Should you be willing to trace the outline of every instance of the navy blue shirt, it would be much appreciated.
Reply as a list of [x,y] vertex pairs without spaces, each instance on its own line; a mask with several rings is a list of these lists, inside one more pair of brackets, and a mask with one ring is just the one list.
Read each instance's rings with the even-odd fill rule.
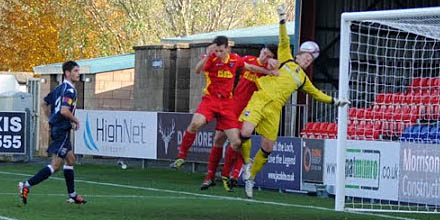
[[58,85],[54,90],[47,95],[44,99],[45,102],[50,105],[51,109],[51,114],[49,119],[49,123],[53,129],[72,129],[71,120],[61,115],[61,107],[64,106],[68,107],[70,111],[74,114],[75,113],[77,97],[77,92],[73,85],[68,81],[65,80],[62,84]]

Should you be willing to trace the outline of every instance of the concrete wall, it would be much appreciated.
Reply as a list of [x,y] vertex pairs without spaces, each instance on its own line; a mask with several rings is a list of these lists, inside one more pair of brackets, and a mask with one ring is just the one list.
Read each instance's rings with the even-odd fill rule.
[[192,68],[191,63],[191,49],[182,47],[176,49],[176,73],[175,92],[174,90],[175,96],[175,112],[189,112],[189,107],[190,85],[191,81],[190,76]]
[[[135,55],[135,67],[136,75],[134,87],[135,110],[152,111],[172,111],[174,106],[174,101],[173,97],[176,96],[169,91],[175,89],[175,74],[170,74],[170,68],[174,68],[175,64],[175,58],[172,62],[170,58],[171,56],[176,57],[174,47],[169,47],[161,45],[162,46],[149,46],[135,47],[136,52]],[[157,66],[161,62],[160,66],[153,67],[153,61]]]

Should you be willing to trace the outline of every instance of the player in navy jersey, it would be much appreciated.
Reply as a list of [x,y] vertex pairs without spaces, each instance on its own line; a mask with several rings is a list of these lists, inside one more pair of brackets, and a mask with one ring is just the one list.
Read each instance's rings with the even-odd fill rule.
[[47,152],[52,154],[52,159],[51,164],[43,168],[35,175],[26,181],[20,182],[18,186],[23,203],[26,204],[29,192],[31,187],[36,185],[45,180],[52,174],[60,169],[64,160],[65,162],[64,169],[64,173],[68,194],[67,202],[72,203],[83,204],[87,202],[75,192],[74,185],[74,172],[73,168],[75,161],[75,157],[73,153],[70,138],[70,130],[73,129],[77,130],[80,125],[78,119],[74,116],[77,98],[77,92],[73,84],[79,81],[79,65],[73,61],[66,61],[62,67],[64,79],[63,83],[58,86],[44,98],[43,108],[45,113],[49,119],[51,142]]

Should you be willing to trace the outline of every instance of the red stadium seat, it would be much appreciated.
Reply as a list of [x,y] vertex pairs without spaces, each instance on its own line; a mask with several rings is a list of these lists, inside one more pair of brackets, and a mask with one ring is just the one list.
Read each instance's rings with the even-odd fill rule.
[[403,103],[408,104],[412,104],[413,102],[413,98],[414,100],[413,95],[414,97],[413,93],[414,95],[413,91],[408,91],[405,95],[403,102]]
[[337,136],[337,131],[338,127],[336,123],[330,123],[328,127],[327,125],[327,130],[328,138],[331,139],[335,139]]
[[440,105],[433,105],[432,112],[431,116],[433,120],[439,120],[440,118]]
[[366,123],[365,136],[366,139],[379,139],[382,132],[382,125],[381,121],[376,121],[372,122],[370,121]]
[[412,82],[410,86],[411,91],[412,90],[416,90],[421,88],[420,87],[421,78],[413,78]]
[[388,106],[384,113],[384,119],[387,120],[391,120],[393,118],[394,112],[394,106],[390,105],[391,106]]
[[412,101],[413,104],[418,104],[422,102],[422,91],[420,90],[419,90],[415,91],[415,92],[411,94],[413,98]]
[[401,120],[402,116],[402,107],[399,105],[398,105],[394,107],[394,112],[393,110],[392,118],[390,119],[395,120]]
[[[430,102],[431,96],[431,94],[430,90],[423,90],[421,98],[421,103],[425,104],[429,104]],[[437,94],[438,96],[438,93]]]
[[438,106],[438,104],[434,105],[428,104],[430,105],[421,106],[422,109],[420,110],[422,118],[428,120],[437,120],[438,118],[438,112],[436,112],[436,106]]
[[422,78],[421,77],[420,85],[422,89],[428,89],[431,79],[432,78],[426,77]]
[[313,122],[308,122],[306,125],[304,130],[311,130],[315,123]]
[[385,105],[377,105],[377,108],[375,105],[373,108],[373,119],[377,120],[381,120],[384,119],[384,114],[386,110],[387,106]]
[[378,95],[377,93],[376,99],[376,103],[379,104],[383,104],[385,99],[385,93],[379,93]]
[[394,121],[384,121],[383,125],[382,126],[382,130],[383,128],[382,132],[384,136],[392,137],[390,136],[392,136],[392,132],[394,124],[398,123]]
[[312,135],[315,131],[318,128],[319,124],[315,122],[308,122],[302,132],[300,133],[301,137],[306,138],[309,136],[307,135]]
[[366,122],[364,121],[360,121],[355,130],[355,135],[358,136],[365,136],[366,124]]
[[402,116],[401,120],[404,121],[410,121],[411,117],[410,115],[411,111],[410,107],[406,105],[402,106],[401,107]]
[[351,120],[351,122],[350,120],[348,126],[347,131],[347,135],[349,139],[353,139],[356,134],[356,126],[357,126],[355,122]]
[[373,136],[373,127],[374,127],[372,122],[371,121],[367,121],[369,122],[366,122],[365,128],[364,135],[366,138],[369,138]]
[[368,108],[366,109],[365,109],[364,113],[364,117],[365,119],[369,119],[370,120],[374,118],[373,108],[372,110],[372,108]]
[[421,90],[417,90],[415,91],[410,91],[405,94],[405,97],[403,102],[406,104],[417,104],[421,103],[422,99],[422,92]]
[[307,122],[307,123],[303,129],[300,134],[302,138],[303,136],[305,137],[306,135],[306,131],[312,130],[310,129],[312,128],[314,123],[312,122]]
[[432,105],[436,105],[440,104],[440,94],[436,94],[438,95],[432,95],[430,98],[429,103]]
[[431,95],[428,97],[430,97],[429,100],[429,104],[436,105],[434,104],[439,104],[440,102],[439,103],[440,98],[439,100],[439,95],[440,95],[438,90],[431,90]]
[[357,110],[356,108],[349,108],[349,109],[348,113],[349,119],[353,119],[356,118],[356,114]]
[[418,106],[414,105],[413,104],[410,108],[410,121],[413,122],[414,122],[418,119],[419,119],[420,114]]
[[397,104],[403,103],[405,96],[405,94],[403,93],[393,93],[392,98],[392,103]]
[[364,119],[365,117],[365,109],[363,108],[358,108],[356,112],[356,118],[359,119]]
[[319,139],[322,138],[326,138],[327,134],[327,128],[329,124],[328,122],[321,122],[318,128],[314,133],[314,137]]
[[440,88],[440,78],[432,78],[430,84],[431,88],[435,90],[439,90]]
[[391,104],[392,102],[393,93],[385,93],[384,102],[386,104]]

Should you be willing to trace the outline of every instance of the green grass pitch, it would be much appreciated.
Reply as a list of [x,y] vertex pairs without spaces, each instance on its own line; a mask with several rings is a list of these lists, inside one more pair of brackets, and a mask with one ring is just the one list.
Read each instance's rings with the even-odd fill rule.
[[220,220],[231,219],[237,220],[304,219],[394,219],[401,217],[409,219],[437,219],[440,215],[400,214],[368,214],[342,213],[333,211],[334,203],[333,199],[319,198],[307,195],[255,190],[253,200],[245,199],[243,188],[236,188],[234,192],[225,192],[220,184],[205,191],[200,191],[199,186],[204,174],[165,169],[151,168],[145,169],[131,168],[123,170],[115,166],[101,165],[75,165],[76,191],[89,202],[84,205],[66,204],[66,188],[62,171],[58,172],[49,179],[31,189],[27,205],[22,205],[18,196],[17,183],[28,178],[39,170],[42,166],[23,164],[15,164],[5,163],[0,165],[0,220],[28,220],[68,219],[113,220],[156,219],[160,220],[173,219],[216,219]]

